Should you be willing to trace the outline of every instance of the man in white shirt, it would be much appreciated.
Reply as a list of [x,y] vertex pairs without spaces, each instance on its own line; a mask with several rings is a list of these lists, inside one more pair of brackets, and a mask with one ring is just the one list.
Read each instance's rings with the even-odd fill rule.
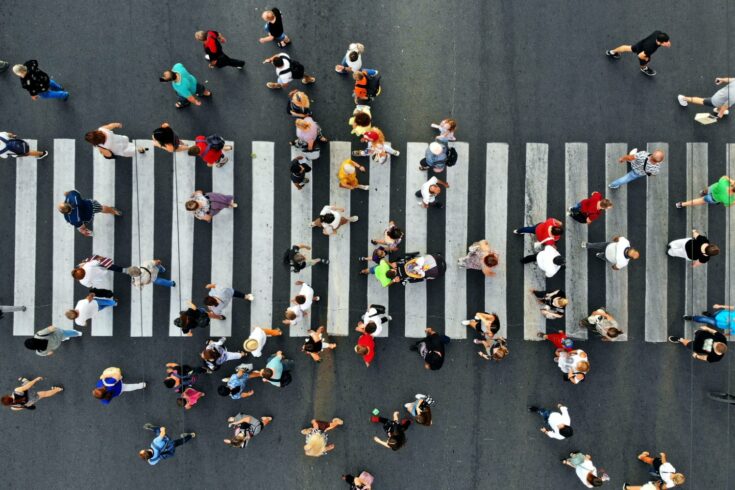
[[420,205],[424,208],[431,206],[438,208],[442,208],[444,203],[437,202],[436,198],[441,192],[441,186],[449,189],[449,184],[446,182],[439,179],[435,176],[433,176],[425,182],[415,194],[416,197],[421,198]]
[[592,243],[582,242],[581,246],[595,253],[596,257],[602,260],[605,260],[612,265],[612,270],[620,270],[628,265],[630,260],[636,260],[640,257],[640,253],[636,249],[632,248],[628,239],[621,236],[614,236],[610,242],[600,242]]
[[73,269],[71,273],[74,278],[98,297],[113,297],[112,291],[107,289],[111,283],[107,279],[109,272],[115,272],[128,274],[128,268],[122,268],[121,266],[114,264],[112,259],[98,255],[93,255],[80,263]]
[[210,318],[220,320],[225,320],[226,318],[222,313],[229,305],[234,297],[254,301],[254,296],[250,293],[246,294],[234,289],[230,287],[219,287],[213,283],[204,286],[210,290],[208,296],[203,300],[208,309],[207,313]]
[[308,313],[303,312],[299,305],[295,304],[287,308],[285,312],[285,318],[282,322],[283,324],[288,326],[295,327],[300,325],[304,318]]
[[546,245],[540,252],[523,257],[520,261],[525,264],[536,262],[538,266],[545,274],[547,278],[553,277],[561,268],[565,266],[565,260],[554,246],[550,245]]
[[321,225],[323,234],[328,236],[335,235],[339,227],[345,224],[358,221],[358,216],[351,216],[345,217],[340,214],[345,212],[344,208],[340,208],[335,205],[326,205],[321,210],[319,216],[311,224],[312,227],[317,227]]
[[264,329],[260,327],[254,327],[251,331],[249,338],[243,342],[243,347],[245,351],[249,353],[254,357],[262,357],[262,351],[267,341],[267,337],[274,336],[282,336],[282,329]]
[[319,301],[319,296],[314,296],[314,289],[308,284],[301,280],[297,280],[294,284],[302,286],[299,291],[292,301],[296,305],[300,308],[303,313],[305,313],[309,311],[314,301]]
[[74,309],[66,311],[65,315],[69,320],[73,320],[76,325],[81,326],[86,326],[86,322],[94,317],[97,313],[105,308],[118,306],[116,300],[109,298],[96,298],[93,292],[86,297],[78,302],[77,303]]
[[389,322],[392,318],[391,316],[386,314],[386,310],[384,306],[380,305],[370,305],[368,309],[363,316],[361,321],[357,323],[356,331],[362,333],[366,333],[374,337],[380,336],[383,329],[383,325]]
[[549,437],[560,440],[573,436],[573,431],[570,425],[571,423],[567,407],[561,404],[557,404],[559,412],[551,412],[550,410],[535,406],[531,406],[527,409],[531,412],[537,413],[541,416],[551,429],[551,430],[544,427],[539,429]]
[[262,64],[271,63],[275,66],[277,77],[277,82],[267,82],[267,88],[274,89],[286,88],[293,79],[294,75],[300,76],[302,84],[310,84],[315,82],[315,77],[302,73],[294,73],[298,65],[298,71],[304,70],[300,63],[291,60],[290,56],[285,53],[278,53],[271,57],[264,60]]

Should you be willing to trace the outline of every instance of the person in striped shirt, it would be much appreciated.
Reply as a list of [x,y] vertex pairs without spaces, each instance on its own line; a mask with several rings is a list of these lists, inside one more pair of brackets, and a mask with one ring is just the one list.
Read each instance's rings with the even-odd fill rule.
[[630,153],[619,158],[619,163],[624,164],[630,162],[631,171],[607,185],[611,189],[616,189],[637,179],[643,177],[649,177],[660,173],[661,164],[666,156],[662,150],[658,149],[651,153],[644,151],[640,151],[633,149]]
[[94,234],[89,227],[94,219],[94,215],[98,213],[108,214],[112,214],[116,216],[121,216],[122,212],[113,207],[104,205],[93,199],[83,199],[78,191],[72,190],[64,193],[65,197],[64,202],[59,204],[56,208],[64,215],[64,219],[85,236],[90,237]]

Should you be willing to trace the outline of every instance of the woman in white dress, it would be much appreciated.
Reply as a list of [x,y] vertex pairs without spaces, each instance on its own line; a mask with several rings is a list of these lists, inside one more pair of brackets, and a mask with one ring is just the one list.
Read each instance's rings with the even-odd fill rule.
[[[101,155],[107,159],[113,159],[116,157],[130,157],[134,156],[136,149],[135,145],[127,136],[115,134],[113,130],[118,128],[122,128],[122,123],[114,122],[100,127],[95,131],[88,132],[85,136],[85,140],[97,148]],[[146,152],[148,148],[138,146],[137,150],[140,154]]]

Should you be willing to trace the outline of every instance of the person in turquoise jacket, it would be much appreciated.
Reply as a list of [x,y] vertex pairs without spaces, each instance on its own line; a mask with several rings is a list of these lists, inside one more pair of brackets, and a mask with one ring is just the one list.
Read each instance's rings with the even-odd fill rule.
[[201,106],[201,101],[197,100],[197,96],[204,97],[209,97],[213,94],[204,85],[200,84],[194,76],[188,72],[184,66],[180,63],[176,63],[170,70],[165,70],[159,80],[162,82],[169,82],[178,95],[178,99],[175,105],[176,108],[183,108],[188,106],[192,103],[197,106]]
[[689,316],[685,314],[684,319],[686,320],[708,325],[715,328],[722,330],[725,335],[731,335],[735,333],[735,306],[731,306],[719,304],[713,304],[714,311],[707,311],[700,315]]

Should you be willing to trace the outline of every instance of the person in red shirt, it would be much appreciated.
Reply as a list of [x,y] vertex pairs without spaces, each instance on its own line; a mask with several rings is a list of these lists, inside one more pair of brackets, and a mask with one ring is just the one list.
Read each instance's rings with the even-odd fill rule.
[[538,337],[544,340],[549,340],[557,349],[564,350],[568,352],[573,350],[573,342],[571,338],[568,338],[567,334],[563,331],[559,330],[558,332],[549,334],[545,334],[539,333]]
[[579,202],[574,206],[569,208],[567,214],[578,222],[582,223],[589,224],[599,218],[603,210],[609,209],[613,207],[612,202],[608,199],[603,198],[599,192],[595,191],[587,198]]
[[363,357],[363,359],[367,367],[369,367],[374,358],[375,354],[375,340],[371,335],[367,333],[363,333],[359,338],[356,346],[355,347],[355,352]]
[[191,156],[200,156],[209,167],[217,166],[220,167],[230,160],[224,154],[224,152],[233,150],[231,145],[226,145],[221,149],[217,149],[211,148],[207,149],[208,145],[205,136],[201,135],[196,137],[195,142],[188,150],[188,154]]
[[231,58],[224,53],[221,45],[227,41],[221,33],[213,30],[208,31],[197,31],[195,34],[195,39],[203,43],[205,53],[205,57],[209,62],[209,68],[221,68],[229,66],[242,70],[244,66],[245,62],[241,60]]
[[560,239],[563,233],[563,224],[558,220],[554,218],[547,218],[547,221],[530,226],[526,226],[513,230],[513,234],[535,234],[538,242],[542,248],[546,245],[556,246],[556,242]]

